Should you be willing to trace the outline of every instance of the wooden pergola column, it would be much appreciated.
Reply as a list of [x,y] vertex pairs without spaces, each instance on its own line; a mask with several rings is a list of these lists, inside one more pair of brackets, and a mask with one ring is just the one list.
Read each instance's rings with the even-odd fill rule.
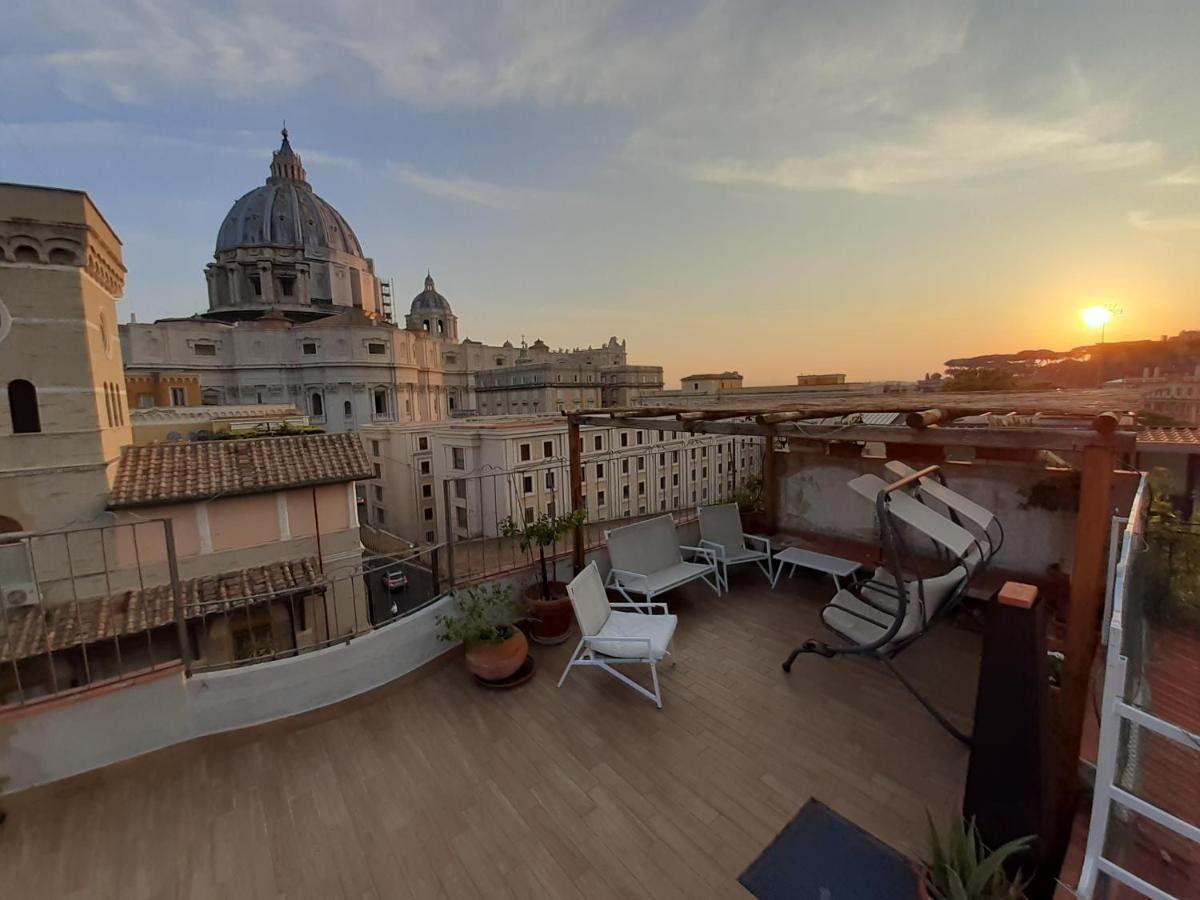
[[1079,794],[1079,752],[1088,701],[1090,678],[1099,640],[1106,582],[1107,546],[1112,511],[1110,498],[1115,454],[1112,446],[1089,446],[1083,450],[1080,494],[1066,631],[1056,746],[1055,778],[1056,786],[1056,839],[1060,848],[1067,847]]
[[[583,509],[582,454],[581,431],[578,416],[568,416],[568,430],[567,434],[570,494],[572,513]],[[573,535],[572,562],[574,574],[578,575],[583,570],[585,563],[585,525],[576,525]]]

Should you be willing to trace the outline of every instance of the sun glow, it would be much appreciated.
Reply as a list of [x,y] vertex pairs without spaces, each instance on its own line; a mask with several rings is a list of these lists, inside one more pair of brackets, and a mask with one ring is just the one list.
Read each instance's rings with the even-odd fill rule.
[[1103,306],[1092,306],[1082,310],[1082,318],[1084,323],[1088,328],[1095,329],[1102,328],[1112,320],[1113,316],[1113,311],[1107,307]]

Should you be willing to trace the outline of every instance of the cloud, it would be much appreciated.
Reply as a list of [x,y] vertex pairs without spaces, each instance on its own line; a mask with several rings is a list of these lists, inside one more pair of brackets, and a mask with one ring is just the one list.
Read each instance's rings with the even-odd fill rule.
[[1200,186],[1200,165],[1193,165],[1156,179],[1151,183],[1155,185],[1168,186]]
[[945,115],[923,121],[909,138],[891,141],[860,141],[821,155],[793,156],[774,162],[761,163],[732,159],[690,165],[689,173],[699,181],[727,184],[755,184],[797,191],[842,190],[869,193],[897,192],[919,185],[1055,165],[1091,172],[1141,166],[1158,160],[1161,151],[1151,141],[1105,141],[1090,133],[1087,123],[1040,121],[970,112]]
[[1168,234],[1181,232],[1200,231],[1200,215],[1161,216],[1141,211],[1131,211],[1128,218],[1130,225],[1137,229],[1152,233]]
[[419,170],[409,165],[389,162],[386,168],[389,177],[397,182],[433,196],[479,206],[495,209],[516,209],[524,207],[532,203],[558,199],[570,199],[570,195],[550,190],[500,185],[466,177],[433,175]]

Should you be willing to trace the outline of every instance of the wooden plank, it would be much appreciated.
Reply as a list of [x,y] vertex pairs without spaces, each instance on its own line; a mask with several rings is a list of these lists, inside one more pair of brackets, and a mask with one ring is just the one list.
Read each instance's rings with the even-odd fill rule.
[[1056,838],[1062,848],[1067,844],[1079,792],[1079,751],[1086,708],[1089,701],[1089,682],[1098,643],[1104,601],[1107,553],[1106,544],[1110,531],[1112,474],[1115,458],[1111,447],[1093,446],[1084,450],[1064,650],[1059,710],[1058,743],[1056,750]]
[[[569,417],[567,440],[568,440],[569,476],[572,512],[577,512],[583,508],[582,457],[580,421],[577,417]],[[572,560],[573,568],[576,576],[583,570],[585,563],[585,542],[584,525],[580,524],[574,528],[573,537]]]

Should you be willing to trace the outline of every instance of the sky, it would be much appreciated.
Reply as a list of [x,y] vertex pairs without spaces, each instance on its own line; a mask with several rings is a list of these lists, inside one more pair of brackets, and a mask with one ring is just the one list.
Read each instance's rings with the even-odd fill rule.
[[488,342],[541,338],[554,347],[598,345],[614,334],[627,339],[631,363],[664,365],[668,384],[691,371],[737,369],[749,384],[790,384],[796,374],[837,371],[856,379],[915,378],[954,357],[1043,347],[1065,349],[1093,341],[1078,312],[1098,302],[1118,308],[1108,339],[1140,339],[1200,326],[1200,5],[1194,0],[1014,0],[1002,3],[613,0],[221,0],[7,0],[0,38],[0,180],[86,189],[121,236],[129,271],[121,319],[187,315],[207,308],[204,275],[220,222],[236,198],[265,180],[284,119],[316,192],[340,210],[405,306],[430,269],[459,317],[460,336]]

